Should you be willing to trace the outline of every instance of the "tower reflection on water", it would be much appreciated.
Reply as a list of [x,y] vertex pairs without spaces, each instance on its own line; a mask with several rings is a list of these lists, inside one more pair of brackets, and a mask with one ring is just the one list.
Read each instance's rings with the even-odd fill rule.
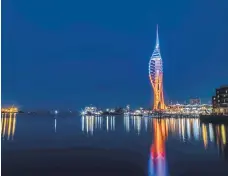
[[164,119],[161,120],[157,119],[153,119],[153,123],[154,135],[153,142],[150,148],[149,164],[148,169],[148,175],[151,176],[167,176],[168,174],[168,169],[167,165],[165,147],[165,143],[168,133],[166,123]]
[[191,118],[193,119],[180,119],[168,118],[166,119],[152,119],[153,131],[153,140],[152,144],[150,148],[150,154],[149,158],[148,173],[149,176],[165,176],[169,175],[167,161],[166,156],[165,143],[168,137],[178,138],[179,142],[183,142],[190,141],[188,142],[198,141],[202,141],[205,151],[216,144],[220,156],[227,160],[228,158],[228,148],[227,137],[228,133],[227,126],[223,124],[219,125],[205,124],[200,125],[199,119]]
[[14,138],[14,136],[16,128],[16,113],[2,113],[1,122],[1,136],[3,140],[13,140]]

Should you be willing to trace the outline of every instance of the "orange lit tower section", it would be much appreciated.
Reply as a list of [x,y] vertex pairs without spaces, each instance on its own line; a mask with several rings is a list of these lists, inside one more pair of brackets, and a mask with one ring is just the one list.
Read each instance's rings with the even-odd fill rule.
[[154,95],[154,105],[153,109],[156,110],[162,110],[166,109],[165,102],[164,104],[163,86],[163,65],[161,56],[160,51],[159,40],[158,31],[158,27],[157,25],[156,41],[156,45],[153,53],[150,59],[149,66],[149,76],[151,84],[153,89]]

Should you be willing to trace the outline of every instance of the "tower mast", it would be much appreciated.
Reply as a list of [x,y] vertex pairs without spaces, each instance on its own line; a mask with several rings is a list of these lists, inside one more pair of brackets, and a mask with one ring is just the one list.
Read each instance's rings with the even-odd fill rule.
[[156,38],[156,47],[158,50],[159,46],[159,38],[158,27],[158,23],[157,25]]

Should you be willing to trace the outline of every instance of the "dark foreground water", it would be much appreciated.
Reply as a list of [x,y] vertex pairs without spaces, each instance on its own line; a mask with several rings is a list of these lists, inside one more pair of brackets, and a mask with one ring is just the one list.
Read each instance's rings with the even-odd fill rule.
[[93,117],[59,116],[55,118],[51,116],[34,116],[24,115],[8,114],[2,116],[1,120],[2,152],[2,174],[5,175],[64,175],[118,175],[140,175],[163,176],[169,175],[173,176],[196,175],[209,175],[228,176],[228,126],[224,124],[217,125],[207,124],[201,124],[199,119],[171,119],[169,118],[160,120],[148,118],[136,117]]

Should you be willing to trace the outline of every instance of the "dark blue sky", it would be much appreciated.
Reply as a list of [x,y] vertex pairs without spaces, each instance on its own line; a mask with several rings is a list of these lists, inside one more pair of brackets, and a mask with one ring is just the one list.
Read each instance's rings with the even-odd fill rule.
[[152,0],[137,1],[131,0],[32,0],[2,0],[2,105],[14,103],[22,108],[80,108],[91,103],[101,107],[131,104],[133,106],[150,106],[152,94],[151,88],[148,78],[148,63],[154,48],[156,24],[158,23],[160,28],[160,44],[164,67],[164,87],[166,100],[183,101],[193,96],[199,96],[205,101],[210,100],[215,88],[223,84],[228,84],[228,4],[228,0],[185,0],[162,0],[158,1]]

